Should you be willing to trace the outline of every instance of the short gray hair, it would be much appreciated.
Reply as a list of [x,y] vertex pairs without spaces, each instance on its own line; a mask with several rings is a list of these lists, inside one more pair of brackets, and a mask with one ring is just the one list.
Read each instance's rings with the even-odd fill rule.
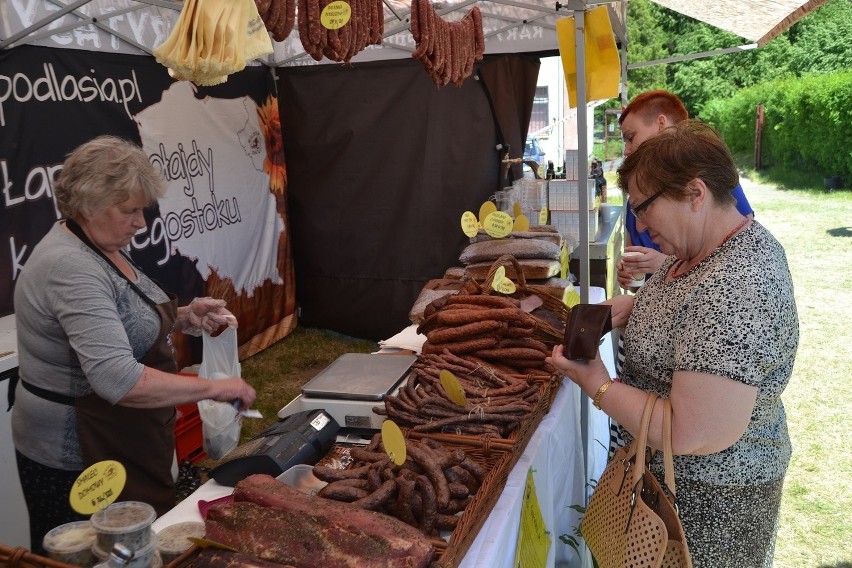
[[148,206],[153,205],[166,191],[166,181],[152,165],[144,151],[137,144],[115,136],[104,135],[82,144],[68,155],[58,176],[55,191],[57,208],[63,217],[77,220],[81,214],[90,215],[135,196],[143,196]]

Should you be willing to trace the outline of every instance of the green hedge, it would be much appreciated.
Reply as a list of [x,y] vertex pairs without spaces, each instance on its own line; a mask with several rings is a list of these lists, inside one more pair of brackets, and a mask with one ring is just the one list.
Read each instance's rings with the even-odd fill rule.
[[761,84],[738,92],[731,98],[712,100],[705,106],[700,118],[715,126],[734,153],[754,152],[754,147],[757,104],[764,104],[765,118],[762,140],[762,162],[764,166],[779,166],[787,170],[798,170],[820,176],[838,175],[845,180],[852,180],[852,72],[838,73],[789,78]]

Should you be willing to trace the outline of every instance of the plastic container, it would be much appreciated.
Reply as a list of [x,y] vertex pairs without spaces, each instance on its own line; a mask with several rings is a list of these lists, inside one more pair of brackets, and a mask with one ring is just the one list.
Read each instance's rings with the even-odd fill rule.
[[188,521],[178,523],[165,527],[157,533],[158,541],[158,547],[163,563],[167,564],[173,561],[192,546],[192,544],[187,537],[203,537],[205,534],[205,525],[201,522],[196,522]]
[[116,502],[93,514],[90,520],[96,532],[96,546],[102,551],[111,551],[114,543],[118,542],[135,551],[139,550],[148,545],[152,534],[151,525],[156,518],[156,513],[152,506],[146,503],[137,501]]
[[321,480],[314,476],[312,465],[299,464],[291,467],[282,473],[276,479],[306,494],[314,494],[327,484],[326,482]]
[[[152,532],[148,541],[144,546],[134,551],[133,558],[125,564],[125,568],[158,568],[162,567],[163,563],[158,547],[158,539],[157,534]],[[109,559],[112,546],[105,550],[96,543],[92,548],[93,553],[100,563],[106,563]]]
[[96,539],[96,533],[89,520],[68,523],[55,527],[46,534],[43,539],[43,545],[49,557],[66,564],[88,567],[92,565],[93,557],[92,548]]
[[[645,282],[645,274],[639,273],[635,273],[637,274],[632,274],[633,280],[627,285],[632,288],[637,287],[641,287]],[[623,252],[621,257],[637,256],[641,256],[643,253],[636,251]]]

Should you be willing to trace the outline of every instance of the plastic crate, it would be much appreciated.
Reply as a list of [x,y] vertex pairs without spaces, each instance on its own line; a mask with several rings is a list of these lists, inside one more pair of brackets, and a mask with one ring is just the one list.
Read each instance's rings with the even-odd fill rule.
[[177,414],[175,422],[175,443],[177,458],[179,463],[185,460],[195,462],[207,456],[203,449],[203,442],[202,423],[196,403],[177,406]]
[[[579,204],[579,195],[578,188],[580,183],[576,180],[572,180],[555,179],[549,181],[549,207],[551,210],[570,211],[577,211],[580,209]],[[587,182],[588,210],[591,211],[597,207],[595,195],[595,180],[590,178]]]
[[564,169],[565,179],[570,180],[577,180],[579,175],[579,157],[578,150],[566,150],[565,153]]
[[[551,225],[555,226],[564,239],[573,245],[579,244],[581,211],[568,211],[550,210]],[[589,232],[589,240],[594,241],[596,237],[598,228],[598,210],[595,209],[588,212]]]

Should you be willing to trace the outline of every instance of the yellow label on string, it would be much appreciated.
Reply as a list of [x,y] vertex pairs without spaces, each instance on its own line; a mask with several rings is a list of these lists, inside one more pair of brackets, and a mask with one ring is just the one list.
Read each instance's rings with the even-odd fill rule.
[[513,226],[513,218],[506,213],[501,211],[496,211],[489,214],[483,221],[483,228],[488,235],[494,238],[502,238],[507,236],[511,233]]
[[528,231],[530,226],[529,218],[525,215],[522,214],[515,217],[513,224],[513,231]]
[[396,465],[401,465],[406,462],[407,451],[404,437],[398,425],[391,420],[386,420],[382,423],[381,432],[382,443],[386,453]]
[[485,219],[492,213],[496,212],[497,208],[494,202],[487,201],[482,204],[480,208],[478,217],[480,224],[484,226]]
[[457,405],[463,408],[467,407],[467,402],[465,393],[456,376],[451,372],[447,370],[441,370],[439,375],[441,383],[450,400]]
[[540,226],[544,226],[548,224],[548,218],[549,212],[547,207],[544,207],[540,210],[538,220],[539,218],[539,224]]
[[112,504],[119,496],[125,485],[127,477],[125,467],[120,463],[113,460],[105,460],[92,465],[81,473],[74,482],[69,497],[69,502],[73,510],[84,515],[90,515]]
[[465,211],[461,218],[461,226],[465,235],[471,238],[475,236],[478,232],[480,224],[474,213],[470,211]]
[[342,0],[337,0],[328,4],[322,11],[320,15],[320,21],[323,27],[327,29],[334,30],[341,28],[349,22],[352,12],[350,5]]
[[569,284],[565,289],[563,293],[563,302],[567,307],[571,308],[579,304],[581,301],[580,295],[574,286]]
[[516,290],[516,286],[514,282],[505,276],[505,267],[499,266],[495,272],[495,275],[492,282],[492,288],[499,293],[507,294],[513,294]]
[[537,497],[532,468],[529,468],[523,498],[517,546],[514,566],[546,566],[547,558],[552,541],[550,534],[545,524]]
[[513,213],[514,217],[517,217],[523,214],[522,208],[518,202],[514,202],[513,205]]
[[560,251],[560,278],[564,279],[567,278],[568,271],[570,258],[568,253],[567,246],[563,244]]

